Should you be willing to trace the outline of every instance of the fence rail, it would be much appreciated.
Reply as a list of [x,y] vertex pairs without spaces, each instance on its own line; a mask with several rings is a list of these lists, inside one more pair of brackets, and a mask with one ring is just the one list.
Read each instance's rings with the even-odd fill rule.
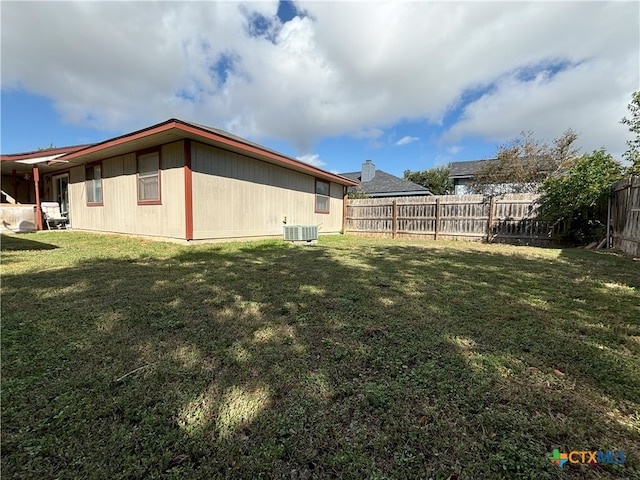
[[401,237],[412,237],[440,239],[457,239],[477,241],[486,240],[496,242],[535,245],[549,245],[559,243],[562,225],[553,225],[535,219],[537,194],[507,194],[487,200],[482,195],[459,195],[354,199],[349,199],[346,208],[346,232],[353,234],[396,238]]

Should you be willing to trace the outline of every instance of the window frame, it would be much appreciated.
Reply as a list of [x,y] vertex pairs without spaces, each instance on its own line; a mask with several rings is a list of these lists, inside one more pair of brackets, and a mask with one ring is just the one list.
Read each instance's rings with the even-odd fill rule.
[[[315,213],[325,214],[329,214],[330,212],[331,186],[331,182],[318,178],[314,178],[315,206]],[[326,199],[327,210],[318,210],[318,199],[321,197],[327,198]],[[322,194],[318,192],[318,185],[319,183],[327,185],[327,194]]]
[[[86,205],[91,207],[94,206],[104,206],[104,198],[102,166],[102,161],[98,161],[85,164],[85,181],[86,201]],[[96,178],[87,179],[87,173],[89,168],[93,169],[94,175],[95,178],[95,169],[96,165],[99,169],[99,181],[100,201],[91,201],[89,199],[89,191],[91,190],[93,194],[94,200],[96,191],[95,184],[96,186]]]
[[[151,148],[136,152],[136,187],[137,205],[162,205],[161,174],[161,167],[162,163],[161,148]],[[140,179],[154,178],[152,177],[157,177],[157,186],[158,194],[157,198],[141,200],[140,196],[141,192],[140,183]],[[158,166],[157,170],[155,174],[143,173],[141,177],[140,168],[140,157],[142,157],[151,154],[157,154]]]

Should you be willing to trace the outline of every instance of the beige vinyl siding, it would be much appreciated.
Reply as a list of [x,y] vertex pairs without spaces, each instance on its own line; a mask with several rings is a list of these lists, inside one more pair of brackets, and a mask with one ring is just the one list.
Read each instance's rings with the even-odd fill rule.
[[193,196],[193,213],[194,239],[213,239],[267,236],[281,236],[283,232],[283,217],[287,217],[287,225],[320,225],[320,233],[338,233],[342,227],[343,203],[343,186],[331,182],[330,191],[330,214],[315,214],[315,178],[311,176],[221,149],[194,142],[192,146]]
[[183,141],[161,146],[161,205],[138,205],[137,188],[137,165],[135,153],[110,158],[102,161],[102,184],[103,206],[87,206],[87,197],[85,183],[85,166],[72,168],[70,172],[70,187],[71,221],[73,229],[100,231],[185,239],[185,209],[184,154]]

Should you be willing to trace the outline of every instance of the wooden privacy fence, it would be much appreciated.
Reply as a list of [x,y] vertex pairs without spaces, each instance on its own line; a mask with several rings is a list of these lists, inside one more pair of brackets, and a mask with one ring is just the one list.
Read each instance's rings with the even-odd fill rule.
[[346,233],[362,235],[388,237],[414,237],[438,239],[454,239],[536,245],[548,245],[558,243],[560,239],[561,226],[535,220],[537,194],[506,194],[488,199],[480,195],[456,195],[355,199],[348,199],[346,209]]
[[612,186],[611,207],[612,243],[613,248],[619,249],[630,255],[640,256],[640,177],[633,177],[618,181]]

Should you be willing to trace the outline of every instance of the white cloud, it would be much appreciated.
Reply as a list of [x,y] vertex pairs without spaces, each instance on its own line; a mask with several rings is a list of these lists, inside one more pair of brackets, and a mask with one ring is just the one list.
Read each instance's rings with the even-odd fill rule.
[[300,161],[319,168],[327,164],[319,159],[319,154],[308,154],[300,156],[296,157],[296,159]]
[[[456,143],[470,135],[497,141],[514,136],[523,129],[533,129],[537,136],[556,136],[568,126],[582,133],[585,145],[624,149],[625,128],[618,124],[633,91],[640,85],[638,2],[458,2],[296,2],[309,15],[282,24],[276,17],[278,1],[250,2],[4,2],[2,6],[2,88],[19,88],[51,98],[65,121],[86,126],[125,130],[174,117],[217,126],[251,138],[271,137],[291,142],[301,152],[309,152],[319,138],[349,134],[378,144],[384,130],[403,120],[419,119],[435,125],[447,119],[452,108],[462,108],[463,117],[446,131],[443,140]],[[565,60],[569,66],[559,74],[524,79],[520,72],[538,65]],[[264,36],[250,35],[248,18],[258,13],[270,20]],[[467,91],[491,87],[487,94],[467,105],[461,103]],[[222,57],[230,67],[223,76],[216,75],[216,65]]]
[[450,163],[454,161],[454,159],[450,156],[449,155],[437,154],[434,160],[433,166],[436,167],[445,167],[449,165]]
[[400,146],[409,144],[418,140],[420,139],[417,137],[405,136],[399,140],[395,143],[395,145]]
[[[619,156],[624,149],[627,131],[619,122],[625,114],[629,96],[623,88],[615,89],[616,93],[608,91],[616,80],[611,78],[611,73],[616,67],[611,61],[591,60],[561,72],[552,77],[543,73],[530,80],[521,80],[511,73],[498,81],[494,90],[466,106],[461,119],[445,135],[445,139],[455,141],[470,135],[500,142],[514,137],[518,132],[513,130],[516,125],[520,131],[533,131],[536,138],[551,140],[561,135],[566,129],[571,128],[580,134],[578,144],[587,152],[603,147]],[[633,68],[633,64],[626,67]]]

